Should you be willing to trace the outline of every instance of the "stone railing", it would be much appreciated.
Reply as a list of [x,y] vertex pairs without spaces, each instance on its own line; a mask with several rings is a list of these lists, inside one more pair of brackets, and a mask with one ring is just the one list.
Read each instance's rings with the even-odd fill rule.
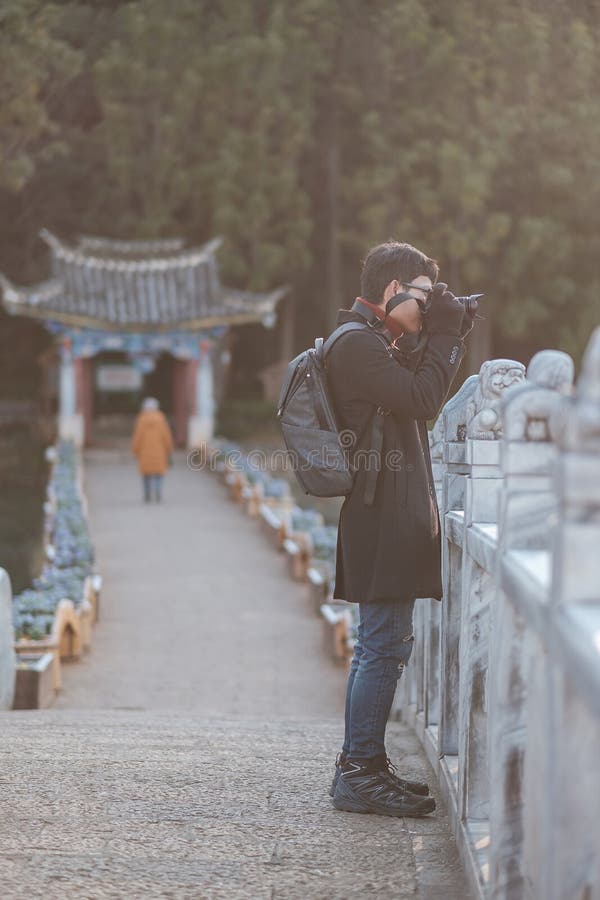
[[415,606],[415,650],[396,695],[395,710],[414,725],[426,749],[452,817],[463,861],[476,896],[495,899],[592,900],[600,896],[600,761],[600,332],[597,328],[588,346],[576,388],[572,391],[573,365],[568,355],[548,350],[536,355],[526,369],[512,360],[486,362],[478,376],[472,376],[444,409],[431,436],[433,468],[437,484],[442,530],[444,602],[421,599]]
[[4,569],[0,568],[0,710],[12,709],[15,684],[15,673],[16,661],[14,649],[14,632],[12,618],[12,594],[10,580],[8,574]]

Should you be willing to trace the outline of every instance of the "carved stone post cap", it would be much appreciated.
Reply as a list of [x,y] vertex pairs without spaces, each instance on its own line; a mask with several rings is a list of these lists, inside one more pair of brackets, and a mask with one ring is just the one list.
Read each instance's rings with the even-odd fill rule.
[[516,360],[504,359],[497,359],[484,362],[480,369],[479,378],[476,388],[468,402],[467,413],[467,437],[480,440],[498,440],[502,435],[502,422],[500,404],[503,393],[514,385],[521,383],[525,377],[525,366]]
[[600,326],[598,326],[593,333],[589,341],[583,358],[581,373],[577,383],[577,398],[592,402],[600,403]]
[[443,443],[454,442],[464,443],[466,436],[466,418],[468,401],[475,391],[479,379],[479,375],[471,375],[465,381],[457,392],[444,406],[430,435],[431,456],[433,461],[442,461],[444,457]]
[[568,396],[572,394],[575,367],[573,359],[569,354],[562,351],[548,349],[536,353],[531,359],[527,368],[527,381],[539,386]]
[[552,429],[557,441],[564,449],[585,452],[600,453],[600,325],[592,334],[583,358],[581,374],[578,379],[574,398],[565,398],[563,403],[555,413],[552,420]]

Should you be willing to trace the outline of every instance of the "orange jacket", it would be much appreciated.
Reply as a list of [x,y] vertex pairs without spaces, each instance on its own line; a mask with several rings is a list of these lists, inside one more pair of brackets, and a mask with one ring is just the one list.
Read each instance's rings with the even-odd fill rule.
[[142,475],[159,474],[164,474],[168,467],[168,456],[173,450],[173,441],[170,428],[164,414],[159,410],[147,410],[142,412],[137,416],[131,447],[133,453],[137,458],[139,471]]

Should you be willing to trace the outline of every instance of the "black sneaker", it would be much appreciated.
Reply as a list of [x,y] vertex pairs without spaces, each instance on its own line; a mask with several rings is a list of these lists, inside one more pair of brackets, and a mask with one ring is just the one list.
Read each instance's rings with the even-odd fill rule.
[[[391,778],[393,779],[401,790],[420,796],[429,796],[429,785],[425,782],[413,781],[401,778],[396,774],[397,769],[386,756],[385,765]],[[329,792],[330,797],[334,796],[337,784],[345,759],[342,752],[336,757],[335,772]]]
[[349,761],[345,763],[338,779],[332,803],[336,809],[360,813],[368,813],[399,817],[421,817],[433,811],[437,805],[432,797],[418,796],[400,789],[386,767],[382,768],[380,763],[369,760],[365,764]]
[[330,798],[334,796],[337,784],[342,768],[342,767],[345,762],[345,758],[343,753],[339,753],[336,757],[335,766],[335,771],[331,786],[330,787],[329,792]]
[[418,796],[429,796],[429,785],[425,782],[408,780],[400,777],[396,774],[398,768],[390,761],[389,757],[386,757],[386,767],[390,776],[402,790],[403,790]]

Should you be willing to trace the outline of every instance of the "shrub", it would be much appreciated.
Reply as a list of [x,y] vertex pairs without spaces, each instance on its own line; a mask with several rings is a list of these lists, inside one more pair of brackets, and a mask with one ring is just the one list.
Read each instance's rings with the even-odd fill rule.
[[274,404],[263,400],[252,399],[244,400],[231,400],[223,402],[219,407],[216,424],[216,430],[219,435],[234,441],[248,439],[255,433],[266,426],[272,426],[276,420],[276,410]]
[[50,632],[55,610],[61,599],[68,598],[76,605],[82,603],[85,577],[91,573],[94,559],[93,549],[77,486],[77,460],[75,446],[70,442],[61,442],[58,447],[57,459],[47,491],[49,497],[54,500],[55,511],[48,523],[48,534],[54,551],[50,562],[45,565],[40,575],[33,580],[32,586],[15,596],[13,606],[13,618],[17,638],[41,639]]

